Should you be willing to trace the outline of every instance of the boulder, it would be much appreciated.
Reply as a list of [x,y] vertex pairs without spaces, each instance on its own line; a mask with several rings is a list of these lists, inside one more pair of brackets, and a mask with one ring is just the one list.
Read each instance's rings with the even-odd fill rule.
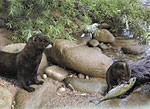
[[101,42],[110,43],[111,43],[115,42],[115,38],[108,30],[104,29],[101,29],[97,31],[94,33],[94,39],[96,39]]
[[65,79],[64,82],[67,86],[70,85],[76,90],[79,91],[86,93],[98,93],[102,95],[103,95],[105,90],[106,90],[107,85],[105,81],[106,80],[100,81],[96,81],[84,79],[72,77],[69,77]]
[[2,86],[0,86],[0,109],[11,109],[12,101],[13,101],[13,97],[9,90],[8,90]]
[[88,44],[93,47],[97,47],[99,45],[99,41],[95,39],[93,39],[89,41]]
[[[24,47],[26,44],[24,43],[17,43],[15,44],[11,44],[3,47],[2,50],[3,51],[12,53],[16,53],[21,51]],[[47,58],[44,52],[42,58],[42,59],[40,64],[38,70],[37,74],[42,74],[47,66],[48,66]]]
[[50,66],[45,69],[45,72],[47,75],[49,77],[59,81],[63,81],[67,76],[69,72],[62,68],[58,66],[52,65],[54,66]]
[[91,76],[94,77],[104,77],[106,76],[106,72],[109,67],[112,63],[112,60],[108,57],[100,52],[100,50],[99,50],[85,46],[79,46],[74,43],[67,40],[59,39],[58,39],[54,41],[54,44],[52,48],[46,50],[46,55],[47,53],[48,59],[49,61],[55,64],[58,64],[62,66],[73,70],[81,73],[85,75]]
[[145,45],[136,45],[134,46],[126,46],[122,47],[123,52],[126,54],[131,54],[136,55],[144,53],[146,50],[146,48],[147,50],[149,46]]

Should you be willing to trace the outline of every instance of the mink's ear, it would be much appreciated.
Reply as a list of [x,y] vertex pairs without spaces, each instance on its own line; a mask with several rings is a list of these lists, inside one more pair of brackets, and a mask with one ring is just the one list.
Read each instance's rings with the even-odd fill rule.
[[35,35],[32,39],[33,42],[36,42],[36,38]]

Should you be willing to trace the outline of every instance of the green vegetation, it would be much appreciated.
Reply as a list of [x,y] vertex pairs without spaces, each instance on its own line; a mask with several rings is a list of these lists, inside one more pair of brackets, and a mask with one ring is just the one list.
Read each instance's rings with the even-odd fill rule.
[[[129,26],[131,32],[138,38],[143,37],[143,38],[147,38],[149,34],[148,35],[146,31],[141,24],[141,22],[145,21],[150,23],[150,10],[146,9],[145,8],[141,6],[140,2],[137,2],[137,0],[1,0],[0,3],[0,12],[3,12],[8,14],[8,20],[7,27],[14,30],[14,35],[13,40],[17,42],[22,42],[26,40],[31,34],[41,32],[49,36],[49,38],[53,39],[58,38],[65,38],[71,40],[75,40],[73,39],[75,38],[71,37],[73,33],[76,29],[80,29],[84,28],[84,25],[94,23],[94,22],[101,23],[105,22],[106,23],[110,24],[112,27],[112,32],[116,32],[118,33],[128,26]],[[125,18],[125,22],[123,22],[123,18]],[[147,23],[146,25],[150,25],[150,24]]]

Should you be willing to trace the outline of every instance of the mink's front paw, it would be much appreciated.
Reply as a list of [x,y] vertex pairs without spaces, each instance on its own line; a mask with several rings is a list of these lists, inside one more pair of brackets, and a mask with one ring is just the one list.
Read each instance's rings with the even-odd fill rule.
[[31,92],[35,91],[35,88],[31,87],[30,87],[23,88],[29,92]]
[[39,80],[35,81],[35,84],[40,85],[41,85],[45,82],[41,81],[37,81]]

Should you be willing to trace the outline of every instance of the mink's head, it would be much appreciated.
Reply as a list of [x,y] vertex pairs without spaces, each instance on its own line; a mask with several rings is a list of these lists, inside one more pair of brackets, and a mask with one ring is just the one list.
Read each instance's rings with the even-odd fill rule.
[[44,49],[49,46],[50,47],[52,47],[53,43],[49,40],[48,40],[47,36],[46,36],[42,34],[35,34],[31,36],[28,41],[28,44],[33,44],[34,46],[35,47],[39,49]]
[[131,73],[131,69],[127,62],[123,61],[117,61],[116,63],[115,61],[114,67],[114,71],[115,73],[118,77],[119,78],[123,81],[129,81]]

